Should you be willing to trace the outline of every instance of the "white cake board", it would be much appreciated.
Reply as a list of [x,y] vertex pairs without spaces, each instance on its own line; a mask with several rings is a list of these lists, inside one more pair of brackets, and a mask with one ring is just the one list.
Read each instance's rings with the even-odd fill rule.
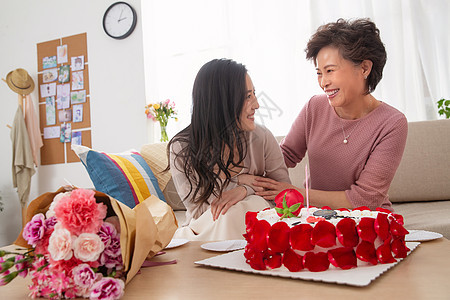
[[[195,262],[196,264],[213,267],[258,274],[283,277],[297,279],[318,281],[356,286],[368,286],[372,281],[397,264],[403,259],[401,259],[395,263],[363,266],[347,270],[344,270],[336,268],[330,264],[330,268],[326,271],[320,272],[311,272],[304,269],[299,272],[290,272],[284,267],[276,269],[260,271],[252,269],[245,261],[244,254],[244,250],[239,250],[199,261]],[[406,245],[411,250],[408,255],[421,243],[417,242],[407,242]]]

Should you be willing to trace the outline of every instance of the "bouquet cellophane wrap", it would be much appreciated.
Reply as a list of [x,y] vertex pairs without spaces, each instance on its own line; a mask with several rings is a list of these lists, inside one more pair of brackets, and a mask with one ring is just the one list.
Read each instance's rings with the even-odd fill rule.
[[[120,238],[122,257],[126,274],[126,284],[134,277],[141,267],[144,261],[151,258],[161,250],[164,249],[171,240],[178,226],[173,210],[164,202],[157,197],[153,195],[137,205],[132,209],[106,194],[95,191],[96,202],[105,204],[108,208],[108,217],[112,212],[118,217],[120,224]],[[45,193],[32,201],[27,208],[26,218],[26,222],[29,222],[35,214],[41,213],[45,214],[49,208],[54,198],[57,194],[73,190],[75,188],[69,187],[61,187],[58,191]],[[22,230],[14,244],[22,247],[31,248],[22,236]]]

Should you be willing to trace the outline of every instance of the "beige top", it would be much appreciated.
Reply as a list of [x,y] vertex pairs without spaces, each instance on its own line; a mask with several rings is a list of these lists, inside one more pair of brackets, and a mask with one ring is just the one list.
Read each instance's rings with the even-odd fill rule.
[[[261,125],[257,125],[254,131],[249,132],[248,137],[248,152],[243,162],[243,168],[240,174],[248,174],[268,177],[281,182],[291,182],[289,178],[289,174],[286,166],[279,146],[275,138],[269,130]],[[187,210],[186,215],[186,223],[201,216],[209,207],[216,197],[212,194],[208,199],[207,203],[199,204],[193,202],[191,196],[186,198],[190,190],[190,185],[188,180],[182,170],[182,165],[180,161],[175,164],[175,157],[174,153],[178,153],[183,145],[179,142],[173,144],[170,150],[170,168],[175,187]],[[225,189],[225,191],[230,190],[238,186],[237,174]],[[247,196],[254,194],[254,190],[250,186],[245,186],[247,190]]]
[[[31,96],[27,95],[25,98],[25,110],[26,112],[25,117],[25,121],[29,139],[34,162],[36,166],[39,166],[39,159],[38,161],[39,150],[43,145],[42,137],[41,136],[38,118],[36,114]],[[20,94],[19,97],[23,97]]]
[[18,196],[23,208],[26,204],[29,198],[31,183],[31,178],[35,173],[33,157],[27,130],[24,119],[22,109],[18,106],[15,116],[10,135],[12,142],[12,168],[13,186],[17,188]]

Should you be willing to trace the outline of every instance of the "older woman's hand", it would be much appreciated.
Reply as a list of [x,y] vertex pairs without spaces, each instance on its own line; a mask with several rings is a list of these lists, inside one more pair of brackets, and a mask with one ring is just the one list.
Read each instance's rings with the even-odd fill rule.
[[224,191],[220,197],[215,199],[211,204],[211,211],[214,221],[218,219],[221,214],[225,214],[229,208],[245,198],[247,194],[246,187],[240,186],[233,189],[226,191]]
[[257,187],[262,188],[265,190],[263,191],[259,191],[255,193],[257,195],[262,197],[267,200],[274,200],[277,195],[282,191],[286,189],[296,189],[300,191],[298,188],[293,185],[289,183],[283,182],[279,182],[275,180],[268,178],[260,177],[256,177],[255,180],[254,185]]

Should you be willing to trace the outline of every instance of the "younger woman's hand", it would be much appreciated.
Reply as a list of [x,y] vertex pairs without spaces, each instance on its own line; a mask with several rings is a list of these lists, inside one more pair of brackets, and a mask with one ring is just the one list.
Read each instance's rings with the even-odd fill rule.
[[245,198],[247,194],[246,188],[242,186],[239,186],[233,189],[223,192],[221,196],[215,199],[211,204],[211,211],[214,221],[218,219],[221,214],[223,215],[227,212],[229,208]]
[[263,177],[255,175],[245,174],[242,174],[238,175],[238,184],[241,185],[246,185],[251,187],[255,192],[262,191],[265,189],[254,185],[256,177],[257,178],[263,178]]

